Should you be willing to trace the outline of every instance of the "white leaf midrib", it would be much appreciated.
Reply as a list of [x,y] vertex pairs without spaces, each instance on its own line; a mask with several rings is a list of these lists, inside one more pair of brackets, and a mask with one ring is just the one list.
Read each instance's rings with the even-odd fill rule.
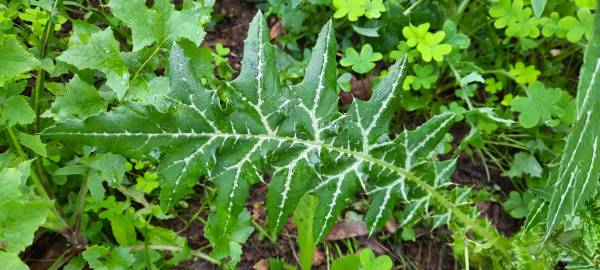
[[[248,134],[217,132],[198,132],[194,131],[188,132],[170,132],[165,131],[156,133],[134,132],[123,132],[119,133],[97,132],[66,132],[44,133],[48,136],[77,136],[100,137],[142,137],[147,138],[147,142],[153,138],[162,138],[166,137],[175,139],[182,138],[190,139],[190,138],[227,139],[243,140],[264,142],[267,141],[273,141],[285,144],[296,145],[303,145],[308,148],[317,149],[326,149],[330,151],[336,152],[343,156],[353,157],[357,159],[359,163],[365,162],[366,163],[376,165],[382,168],[398,175],[403,180],[408,179],[414,182],[428,192],[436,192],[435,189],[425,182],[411,173],[408,168],[402,168],[390,162],[373,157],[370,153],[363,152],[341,147],[318,141],[307,140],[295,137],[290,137],[268,134]],[[395,181],[394,184],[387,187],[387,191],[390,192],[391,187],[399,182]],[[438,194],[438,196],[433,196],[439,199],[442,195]]]
[[245,140],[254,141],[274,141],[283,143],[287,143],[291,145],[304,145],[311,148],[321,148],[336,152],[342,155],[354,157],[363,161],[374,164],[402,175],[404,174],[413,176],[408,171],[387,161],[376,158],[369,154],[361,151],[357,151],[347,148],[340,147],[326,143],[302,139],[301,138],[264,134],[249,134],[237,133],[215,132],[197,132],[193,131],[187,132],[170,132],[164,131],[151,133],[145,132],[121,132],[117,133],[111,132],[45,132],[44,136],[63,137],[73,136],[92,137],[141,137],[149,139],[158,138],[170,138],[174,139],[185,138],[204,138]]

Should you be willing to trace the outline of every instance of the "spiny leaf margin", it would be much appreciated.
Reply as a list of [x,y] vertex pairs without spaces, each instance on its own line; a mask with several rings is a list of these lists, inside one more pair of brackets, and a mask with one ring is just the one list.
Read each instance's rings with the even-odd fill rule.
[[[415,131],[405,131],[394,138],[388,137],[389,125],[395,109],[405,72],[406,60],[402,59],[391,67],[388,75],[379,84],[370,101],[355,101],[346,113],[340,113],[337,107],[334,30],[330,21],[322,30],[309,65],[305,79],[301,84],[282,88],[279,84],[273,48],[268,39],[268,29],[260,12],[252,21],[246,41],[241,73],[234,81],[227,83],[227,105],[223,109],[216,91],[204,89],[191,71],[189,61],[176,43],[172,47],[170,62],[171,93],[168,100],[174,105],[165,112],[133,102],[127,102],[109,112],[93,116],[84,120],[59,123],[45,130],[42,134],[48,138],[96,146],[98,150],[137,156],[160,153],[159,173],[161,177],[161,208],[171,209],[201,177],[206,176],[215,181],[218,188],[217,211],[211,215],[212,233],[222,236],[213,245],[227,244],[234,235],[236,220],[242,212],[251,186],[263,180],[263,172],[271,173],[272,177],[267,198],[269,227],[276,233],[280,230],[297,203],[292,194],[310,193],[319,197],[319,204],[315,212],[314,233],[316,242],[322,238],[361,188],[374,198],[366,218],[372,233],[381,228],[389,217],[398,199],[409,200],[414,190],[422,189],[450,209],[462,221],[484,236],[489,235],[435,190],[435,182],[439,181],[435,162],[429,156],[451,127],[455,115],[451,113],[437,115]],[[443,170],[442,177],[449,177],[448,172]]]

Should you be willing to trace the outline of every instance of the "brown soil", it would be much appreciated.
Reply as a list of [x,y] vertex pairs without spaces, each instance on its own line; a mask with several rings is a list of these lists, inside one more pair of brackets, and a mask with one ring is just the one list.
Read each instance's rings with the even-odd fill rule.
[[207,35],[204,40],[203,45],[212,46],[220,42],[223,46],[230,48],[231,51],[229,59],[232,66],[235,70],[239,70],[243,52],[243,45],[250,22],[258,10],[249,2],[241,0],[221,0],[215,2],[213,17],[223,16],[212,29],[207,29]]

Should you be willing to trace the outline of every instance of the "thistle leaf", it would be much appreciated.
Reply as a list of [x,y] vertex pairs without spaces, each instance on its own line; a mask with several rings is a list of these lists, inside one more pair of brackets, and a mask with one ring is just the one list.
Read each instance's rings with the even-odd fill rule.
[[597,124],[600,120],[600,105],[598,101],[600,97],[600,16],[596,15],[593,35],[588,44],[585,52],[584,61],[580,74],[580,82],[578,87],[576,123],[571,133],[568,137],[559,165],[557,172],[552,179],[553,191],[548,207],[548,211],[546,219],[546,239],[553,231],[564,219],[566,215],[573,214],[596,192],[600,173],[600,150],[598,146],[600,139],[600,128]]
[[[251,23],[246,41],[241,73],[234,81],[228,82],[225,91],[227,98],[224,107],[214,90],[205,90],[193,74],[190,63],[177,43],[172,46],[169,71],[171,91],[168,96],[170,108],[165,111],[131,102],[83,120],[73,120],[59,123],[45,130],[42,136],[69,142],[96,146],[99,150],[131,156],[159,155],[160,206],[167,211],[185,196],[199,178],[206,177],[216,182],[218,196],[216,210],[210,217],[207,229],[216,252],[222,254],[232,242],[238,243],[245,240],[236,229],[251,186],[264,180],[263,174],[271,174],[267,197],[267,222],[272,232],[279,232],[304,194],[318,196],[318,203],[314,213],[313,238],[316,243],[323,237],[360,190],[372,196],[372,202],[366,217],[372,234],[384,225],[399,200],[408,201],[427,195],[435,198],[453,211],[459,211],[435,189],[442,188],[454,169],[454,161],[434,163],[431,154],[443,139],[454,121],[455,114],[447,113],[435,116],[414,131],[404,131],[393,139],[388,135],[390,122],[396,109],[406,69],[406,60],[402,59],[392,66],[387,75],[378,85],[369,101],[355,100],[346,114],[339,111],[336,90],[335,38],[331,22],[325,25],[320,34],[303,81],[299,85],[280,87],[273,46],[269,43],[267,26],[260,11]],[[456,216],[465,219],[467,215],[461,214]]]

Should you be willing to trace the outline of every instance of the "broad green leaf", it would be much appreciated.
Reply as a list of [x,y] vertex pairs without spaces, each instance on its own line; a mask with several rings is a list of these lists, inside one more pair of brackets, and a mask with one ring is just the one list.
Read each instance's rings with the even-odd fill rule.
[[577,105],[576,124],[568,137],[562,154],[557,172],[549,183],[552,185],[553,192],[549,203],[546,221],[546,239],[564,219],[566,215],[572,214],[597,192],[598,178],[600,171],[600,151],[598,147],[600,132],[600,126],[596,123],[600,122],[600,105],[598,101],[600,85],[599,79],[600,75],[600,16],[596,15],[593,34],[587,46],[584,57],[584,63],[581,69],[577,98]]
[[35,119],[35,113],[29,104],[28,100],[23,96],[19,95],[15,95],[8,98],[5,102],[0,108],[0,123],[8,126],[19,125],[26,125],[32,123]]
[[95,87],[85,82],[76,75],[73,79],[70,80],[66,87],[65,93],[56,97],[56,100],[52,104],[51,110],[56,116],[57,120],[72,118],[84,118],[103,111],[106,110],[107,103],[99,94]]
[[294,265],[292,265],[284,261],[278,259],[274,259],[270,258],[269,261],[268,269],[271,270],[295,270],[298,268]]
[[126,99],[133,100],[142,104],[150,104],[154,106],[161,111],[165,111],[169,106],[169,102],[165,98],[168,94],[170,90],[169,79],[166,77],[161,76],[159,77],[155,77],[149,80],[139,77],[134,80],[130,81],[130,87],[126,95]]
[[134,256],[128,248],[124,247],[118,247],[111,249],[107,247],[99,246],[92,246],[82,253],[83,259],[88,262],[89,268],[96,270],[125,270],[130,269],[136,261]]
[[161,46],[166,42],[170,44],[182,38],[192,41],[197,46],[199,46],[205,35],[202,25],[208,22],[214,1],[188,1],[182,10],[176,10],[169,0],[156,0],[151,8],[147,8],[145,0],[111,0],[108,5],[114,15],[126,24],[132,29],[133,51],[137,51],[147,46],[154,44]]
[[[280,87],[273,46],[269,42],[268,28],[260,12],[250,24],[240,75],[221,89],[228,100],[220,100],[216,92],[203,89],[181,47],[176,42],[171,51],[169,68],[171,109],[161,111],[152,106],[129,102],[83,120],[72,120],[56,124],[43,132],[43,136],[72,143],[94,145],[98,151],[117,153],[135,157],[151,154],[159,157],[159,178],[161,189],[161,206],[165,211],[178,203],[199,178],[206,177],[214,181],[217,187],[216,211],[208,218],[207,234],[218,257],[239,255],[240,245],[248,236],[248,229],[240,228],[247,198],[251,185],[263,181],[264,172],[272,175],[267,198],[267,218],[270,229],[276,233],[282,228],[302,195],[308,193],[319,197],[313,223],[313,240],[320,241],[359,191],[367,192],[372,199],[366,218],[372,234],[385,224],[399,199],[408,201],[424,194],[430,195],[453,211],[459,211],[432,186],[440,175],[430,157],[450,129],[456,115],[450,112],[435,116],[414,131],[404,131],[393,139],[388,137],[390,121],[397,107],[406,68],[406,59],[400,60],[389,69],[387,76],[380,81],[369,101],[354,100],[346,113],[339,112],[336,88],[335,41],[332,24],[328,23],[321,32],[302,83],[288,87]],[[453,170],[454,166],[446,166],[443,175]],[[464,214],[457,214],[466,222]]]
[[35,232],[41,224],[43,224],[50,213],[50,209],[53,204],[49,201],[29,201],[21,189],[23,176],[19,169],[13,168],[7,168],[0,171],[0,186],[3,186],[0,190],[0,249],[17,254],[22,251],[32,243]]
[[98,70],[104,73],[107,80],[106,85],[114,91],[119,99],[123,98],[129,86],[129,72],[128,67],[121,57],[120,53],[119,44],[115,39],[111,29],[107,27],[104,31],[93,33],[87,42],[70,47],[59,56],[57,60],[62,61],[74,66],[78,69],[93,69]]
[[0,262],[2,262],[2,264],[0,268],[8,270],[29,270],[30,268],[23,262],[21,260],[18,255],[18,254],[9,253],[2,251],[0,251]]
[[218,215],[210,215],[207,224],[205,231],[205,236],[211,243],[213,247],[211,254],[212,257],[221,260],[226,258],[229,265],[234,266],[239,262],[242,254],[242,245],[250,236],[254,230],[254,227],[252,226],[250,213],[244,209],[237,218],[237,223],[229,227],[229,231],[222,231],[218,229],[220,225],[220,221]]
[[28,51],[24,47],[14,36],[10,36],[2,35],[0,38],[0,87],[4,85],[5,83],[21,74],[30,70],[35,66],[39,65],[39,61]]
[[522,177],[526,174],[532,177],[541,177],[542,173],[542,168],[541,166],[534,156],[528,153],[524,152],[520,152],[515,154],[510,169],[504,172],[503,176],[514,178]]
[[99,177],[103,180],[108,182],[110,186],[114,187],[119,186],[126,171],[126,164],[127,160],[122,156],[117,154],[107,153],[100,153],[91,158],[88,164],[88,166],[94,169],[99,172]]
[[51,174],[55,175],[75,175],[82,174],[88,170],[87,166],[81,165],[67,165],[67,166],[60,168],[56,170]]
[[352,25],[353,30],[359,34],[364,36],[371,37],[378,37],[380,36],[378,32],[378,31],[381,27],[382,26],[372,27],[361,27],[356,25]]
[[80,270],[84,269],[87,264],[86,263],[81,257],[82,256],[78,256],[71,258],[67,264],[66,263],[63,269],[66,270]]
[[581,7],[589,9],[593,9],[597,8],[598,5],[597,0],[575,0],[575,3],[580,7]]
[[40,155],[40,156],[47,157],[48,154],[46,149],[46,145],[43,143],[41,141],[40,135],[30,135],[25,133],[19,132],[17,134],[17,138],[20,143],[24,146],[32,150],[36,153]]
[[540,17],[542,14],[545,8],[547,1],[548,0],[532,0],[532,2],[531,3],[534,14],[536,17]]
[[334,270],[359,270],[361,265],[361,264],[359,256],[353,254],[351,255],[347,255],[337,259],[332,263],[331,269]]
[[136,232],[134,225],[136,221],[135,216],[133,209],[128,209],[121,215],[116,215],[110,218],[111,230],[118,244],[122,246],[132,246],[136,244],[137,237]]
[[315,196],[305,195],[301,199],[294,213],[294,217],[293,222],[297,225],[298,235],[297,241],[300,251],[299,258],[300,256],[299,263],[302,270],[311,269],[316,244],[313,238],[313,229],[314,211],[318,204],[318,200]]

